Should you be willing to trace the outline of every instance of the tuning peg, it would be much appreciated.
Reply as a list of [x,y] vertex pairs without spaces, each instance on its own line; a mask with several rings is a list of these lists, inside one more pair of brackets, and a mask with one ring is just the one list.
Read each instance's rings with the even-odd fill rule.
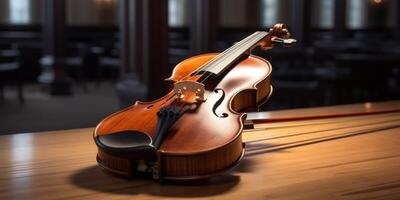
[[278,23],[273,26],[273,27],[269,29],[269,35],[272,37],[276,37],[286,39],[290,38],[291,34],[290,34],[286,25],[281,23]]

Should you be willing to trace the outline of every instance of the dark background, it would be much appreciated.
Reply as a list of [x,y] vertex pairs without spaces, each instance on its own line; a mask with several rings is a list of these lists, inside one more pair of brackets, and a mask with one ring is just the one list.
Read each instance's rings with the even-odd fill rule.
[[162,80],[168,77],[175,65],[185,58],[202,53],[221,51],[255,31],[266,30],[279,21],[287,24],[292,35],[300,42],[290,49],[276,48],[268,52],[256,49],[253,53],[269,60],[272,64],[274,93],[271,101],[263,106],[261,110],[270,110],[320,106],[399,99],[400,71],[400,1],[391,0],[168,0],[0,0],[0,134],[88,127],[95,126],[100,120],[118,109],[131,104],[136,100],[147,100],[154,99],[165,93]]

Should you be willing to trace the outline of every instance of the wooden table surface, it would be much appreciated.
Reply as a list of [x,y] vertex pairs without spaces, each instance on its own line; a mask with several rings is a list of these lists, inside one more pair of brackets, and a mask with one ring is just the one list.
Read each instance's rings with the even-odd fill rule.
[[[393,112],[358,116],[353,116],[283,122],[256,123],[253,130],[246,130],[243,135],[247,151],[244,159],[239,166],[230,173],[206,180],[194,182],[160,184],[151,180],[142,179],[128,180],[115,177],[105,173],[97,167],[95,158],[96,148],[92,138],[92,128],[49,132],[17,134],[0,136],[0,199],[162,199],[236,199],[383,199],[400,199],[400,112]],[[328,112],[341,113],[356,111],[386,110],[400,107],[400,102],[394,102],[363,104],[311,109],[315,113],[323,114]],[[298,110],[269,112],[258,114],[267,118],[295,115],[301,115]],[[307,109],[303,109],[304,115],[311,112]]]

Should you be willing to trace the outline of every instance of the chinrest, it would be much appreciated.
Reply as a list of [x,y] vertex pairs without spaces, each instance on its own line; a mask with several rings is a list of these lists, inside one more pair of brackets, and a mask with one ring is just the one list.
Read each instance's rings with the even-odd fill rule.
[[126,131],[116,132],[111,134],[99,135],[95,137],[96,144],[100,147],[106,152],[112,155],[119,156],[126,158],[135,159],[151,160],[155,159],[155,150],[152,144],[152,140],[150,136],[143,132],[137,131],[131,130],[133,131]]

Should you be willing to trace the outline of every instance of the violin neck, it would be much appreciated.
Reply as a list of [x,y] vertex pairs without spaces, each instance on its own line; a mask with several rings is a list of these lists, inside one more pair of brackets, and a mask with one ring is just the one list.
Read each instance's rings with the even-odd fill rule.
[[199,74],[210,73],[217,76],[224,72],[232,64],[236,62],[244,55],[249,55],[252,48],[258,45],[260,41],[264,39],[268,34],[268,32],[262,31],[258,31],[236,43],[234,45],[227,49],[216,57],[205,64],[197,71],[194,73]]

